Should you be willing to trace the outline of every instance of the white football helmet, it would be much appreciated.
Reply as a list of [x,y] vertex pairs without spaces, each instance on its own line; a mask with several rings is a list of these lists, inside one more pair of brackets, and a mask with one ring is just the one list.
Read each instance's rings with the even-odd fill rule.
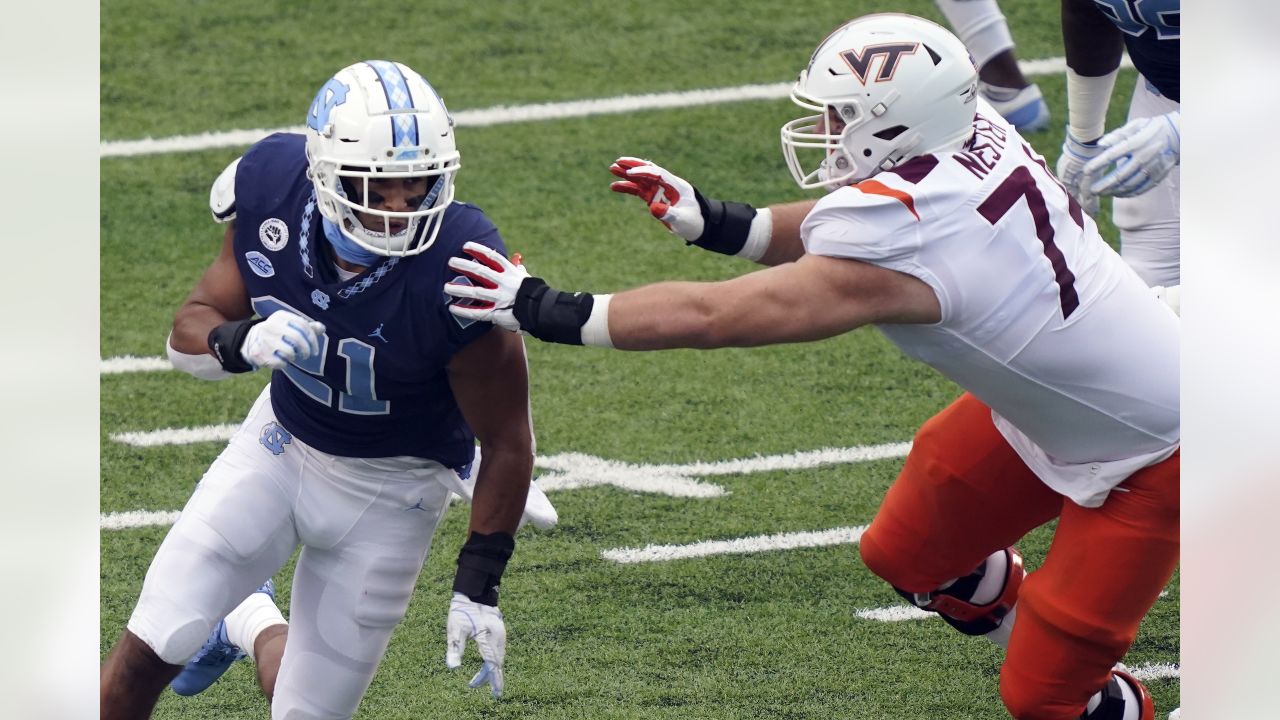
[[[906,14],[882,13],[855,18],[835,30],[818,46],[794,86],[790,97],[799,106],[818,113],[787,122],[781,129],[782,150],[794,179],[803,188],[825,187],[829,190],[860,181],[915,156],[959,148],[970,137],[976,106],[977,72],[963,43],[946,29],[930,21]],[[807,151],[809,163],[801,163],[796,150]]]
[[[306,155],[319,209],[323,217],[336,225],[344,236],[366,250],[381,256],[405,256],[418,254],[430,247],[438,234],[445,211],[454,198],[454,177],[461,165],[453,134],[453,120],[436,91],[421,75],[401,63],[373,60],[349,65],[330,78],[315,96],[307,117]],[[397,213],[369,207],[369,181],[425,177],[427,184],[426,196],[417,208]],[[394,233],[392,220],[407,221],[405,228]],[[373,228],[366,227],[355,213],[371,218]]]

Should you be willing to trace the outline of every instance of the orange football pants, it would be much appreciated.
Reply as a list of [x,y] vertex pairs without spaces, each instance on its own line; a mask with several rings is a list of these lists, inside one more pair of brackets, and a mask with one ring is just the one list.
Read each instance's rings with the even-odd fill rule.
[[1060,520],[1044,563],[1027,577],[1019,592],[1015,623],[1001,673],[1000,692],[1010,715],[1021,720],[1076,720],[1090,697],[1109,681],[1112,667],[1125,655],[1134,640],[1141,621],[1171,577],[1178,560],[1180,453],[1135,473],[1118,486],[1099,508],[1084,508],[1049,489],[1028,468],[995,428],[990,409],[967,392],[930,420],[918,432],[902,472],[887,493],[878,512],[859,544],[867,568],[896,587],[911,592],[930,592],[948,580],[970,574],[991,553],[1010,546],[1033,529],[1056,517]]

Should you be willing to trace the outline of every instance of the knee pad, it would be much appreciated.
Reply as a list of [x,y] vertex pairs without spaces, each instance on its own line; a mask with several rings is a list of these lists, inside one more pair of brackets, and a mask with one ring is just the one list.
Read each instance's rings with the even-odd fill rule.
[[1011,547],[1003,551],[1007,557],[1005,582],[995,600],[982,605],[976,605],[968,601],[973,595],[986,572],[986,562],[973,573],[958,579],[945,588],[926,593],[914,593],[895,587],[896,591],[915,606],[928,611],[937,612],[943,620],[962,633],[975,636],[986,635],[998,628],[1016,603],[1018,591],[1025,576],[1022,557],[1016,549]]

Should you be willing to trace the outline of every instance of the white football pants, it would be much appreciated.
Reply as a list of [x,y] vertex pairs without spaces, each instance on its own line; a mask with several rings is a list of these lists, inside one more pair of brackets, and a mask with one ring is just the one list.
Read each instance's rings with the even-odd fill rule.
[[[452,470],[419,458],[362,459],[337,457],[316,450],[284,432],[276,422],[267,389],[261,394],[237,433],[206,473],[154,557],[128,628],[168,663],[184,664],[197,652],[216,623],[281,567],[300,543],[303,547],[295,569],[290,605],[290,629],[270,715],[276,720],[351,718],[370,683],[396,625],[403,618],[435,531],[458,480]],[[447,604],[441,595],[442,616]]]
[[[1125,260],[1148,285],[1172,287],[1180,284],[1180,168],[1176,165],[1159,184],[1144,194],[1129,198],[1115,198],[1113,202],[1113,219],[1120,232],[1121,255]],[[1161,95],[1150,87],[1146,79],[1139,74],[1129,110],[1128,120],[1165,114],[1179,109],[1180,104]]]

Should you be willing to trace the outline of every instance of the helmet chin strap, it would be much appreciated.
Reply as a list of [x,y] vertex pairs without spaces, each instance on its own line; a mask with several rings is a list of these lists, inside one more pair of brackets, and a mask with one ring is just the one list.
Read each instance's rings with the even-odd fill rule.
[[347,262],[366,267],[376,264],[382,257],[361,247],[344,235],[336,225],[327,219],[322,218],[322,228],[325,236],[333,248],[338,257]]

